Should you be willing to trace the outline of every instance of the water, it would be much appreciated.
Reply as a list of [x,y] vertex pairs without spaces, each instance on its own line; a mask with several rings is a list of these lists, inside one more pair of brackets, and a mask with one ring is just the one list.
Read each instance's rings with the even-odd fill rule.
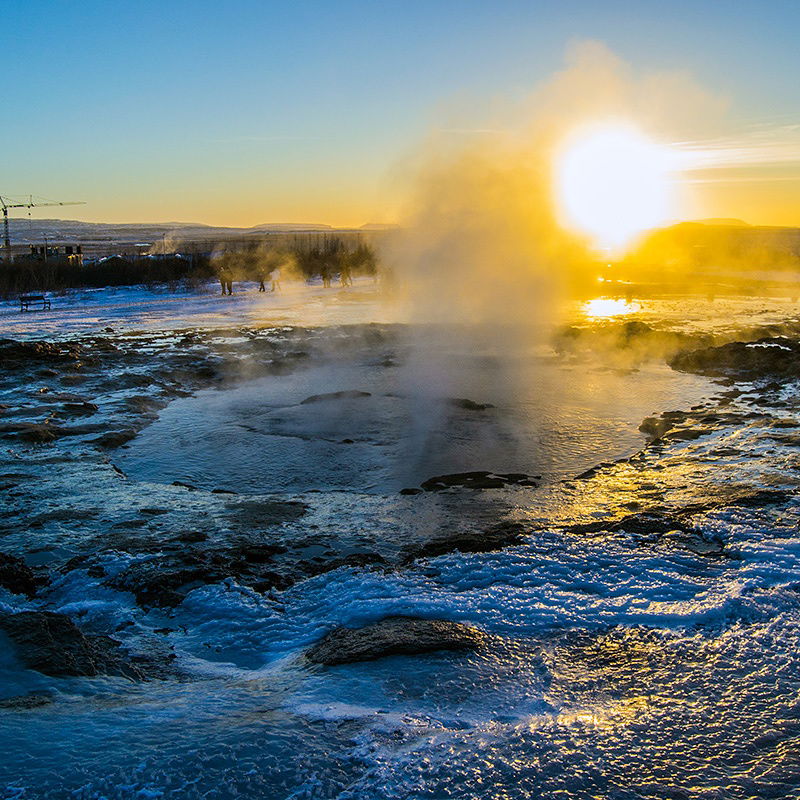
[[[617,373],[600,366],[568,367],[551,357],[532,358],[514,365],[517,381],[512,395],[502,382],[491,382],[478,364],[460,362],[464,373],[472,377],[453,390],[477,403],[493,405],[485,410],[460,409],[444,394],[422,395],[424,387],[413,382],[402,366],[382,367],[349,362],[329,363],[285,376],[274,376],[249,383],[234,391],[202,391],[196,396],[175,401],[114,461],[128,474],[140,480],[169,483],[177,479],[207,489],[223,487],[243,492],[333,490],[389,494],[437,475],[477,470],[543,475],[551,482],[583,471],[603,460],[620,458],[637,450],[645,439],[637,428],[644,416],[683,403],[693,405],[709,394],[708,382],[693,376],[675,374],[663,365],[651,365],[633,372]],[[334,398],[304,403],[306,398],[346,391],[360,391],[370,396]]]

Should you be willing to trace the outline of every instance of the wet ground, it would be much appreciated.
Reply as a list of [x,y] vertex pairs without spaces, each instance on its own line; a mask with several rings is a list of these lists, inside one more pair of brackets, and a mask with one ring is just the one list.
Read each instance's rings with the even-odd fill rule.
[[[499,352],[474,336],[445,336],[386,321],[366,284],[357,293],[310,291],[293,299],[234,297],[228,320],[220,298],[116,295],[114,303],[73,299],[67,327],[56,331],[52,317],[0,314],[6,340],[0,343],[0,554],[0,629],[21,612],[56,612],[78,627],[51,634],[95,669],[68,669],[36,640],[37,670],[24,646],[7,631],[0,653],[0,794],[17,798],[272,797],[742,798],[799,796],[800,584],[797,489],[800,478],[797,324],[787,300],[753,298],[648,300],[604,317],[576,309],[570,329]],[[356,629],[395,616],[459,622],[481,633],[478,649],[399,655],[331,667],[303,655],[339,624]],[[299,299],[315,308],[310,325]]]

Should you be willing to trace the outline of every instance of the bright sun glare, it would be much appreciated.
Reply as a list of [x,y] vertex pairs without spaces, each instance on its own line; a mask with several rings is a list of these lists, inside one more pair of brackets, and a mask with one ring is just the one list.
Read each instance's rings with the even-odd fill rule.
[[666,223],[670,216],[670,151],[650,140],[633,126],[618,124],[609,124],[583,130],[567,142],[556,162],[556,188],[559,207],[565,225],[591,236],[597,246],[610,251],[621,251],[639,234],[648,229]]

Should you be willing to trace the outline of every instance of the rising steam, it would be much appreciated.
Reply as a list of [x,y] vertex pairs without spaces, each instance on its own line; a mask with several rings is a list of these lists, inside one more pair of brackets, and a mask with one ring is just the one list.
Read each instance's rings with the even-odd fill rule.
[[[474,136],[463,136],[463,128],[444,127],[431,136],[405,170],[413,175],[403,229],[384,244],[382,259],[394,275],[394,299],[411,328],[410,355],[405,366],[405,383],[417,406],[411,411],[415,429],[408,436],[419,462],[424,462],[437,433],[448,426],[448,411],[440,398],[482,392],[475,400],[502,404],[520,396],[520,375],[525,374],[524,392],[530,397],[531,371],[518,369],[520,358],[530,363],[539,348],[548,342],[568,300],[596,284],[600,255],[586,237],[565,228],[555,201],[554,164],[559,147],[574,129],[599,121],[618,120],[679,137],[689,118],[720,107],[683,75],[637,75],[603,45],[589,41],[569,48],[566,68],[537,88],[514,114],[513,124],[482,123]],[[463,468],[480,468],[476,461]]]

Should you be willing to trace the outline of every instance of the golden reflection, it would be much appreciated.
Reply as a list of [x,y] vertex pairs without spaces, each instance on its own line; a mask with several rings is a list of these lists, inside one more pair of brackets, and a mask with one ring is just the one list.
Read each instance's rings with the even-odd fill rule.
[[598,297],[583,303],[582,310],[585,315],[591,318],[607,318],[629,314],[638,311],[640,307],[635,303],[620,299],[604,297]]

